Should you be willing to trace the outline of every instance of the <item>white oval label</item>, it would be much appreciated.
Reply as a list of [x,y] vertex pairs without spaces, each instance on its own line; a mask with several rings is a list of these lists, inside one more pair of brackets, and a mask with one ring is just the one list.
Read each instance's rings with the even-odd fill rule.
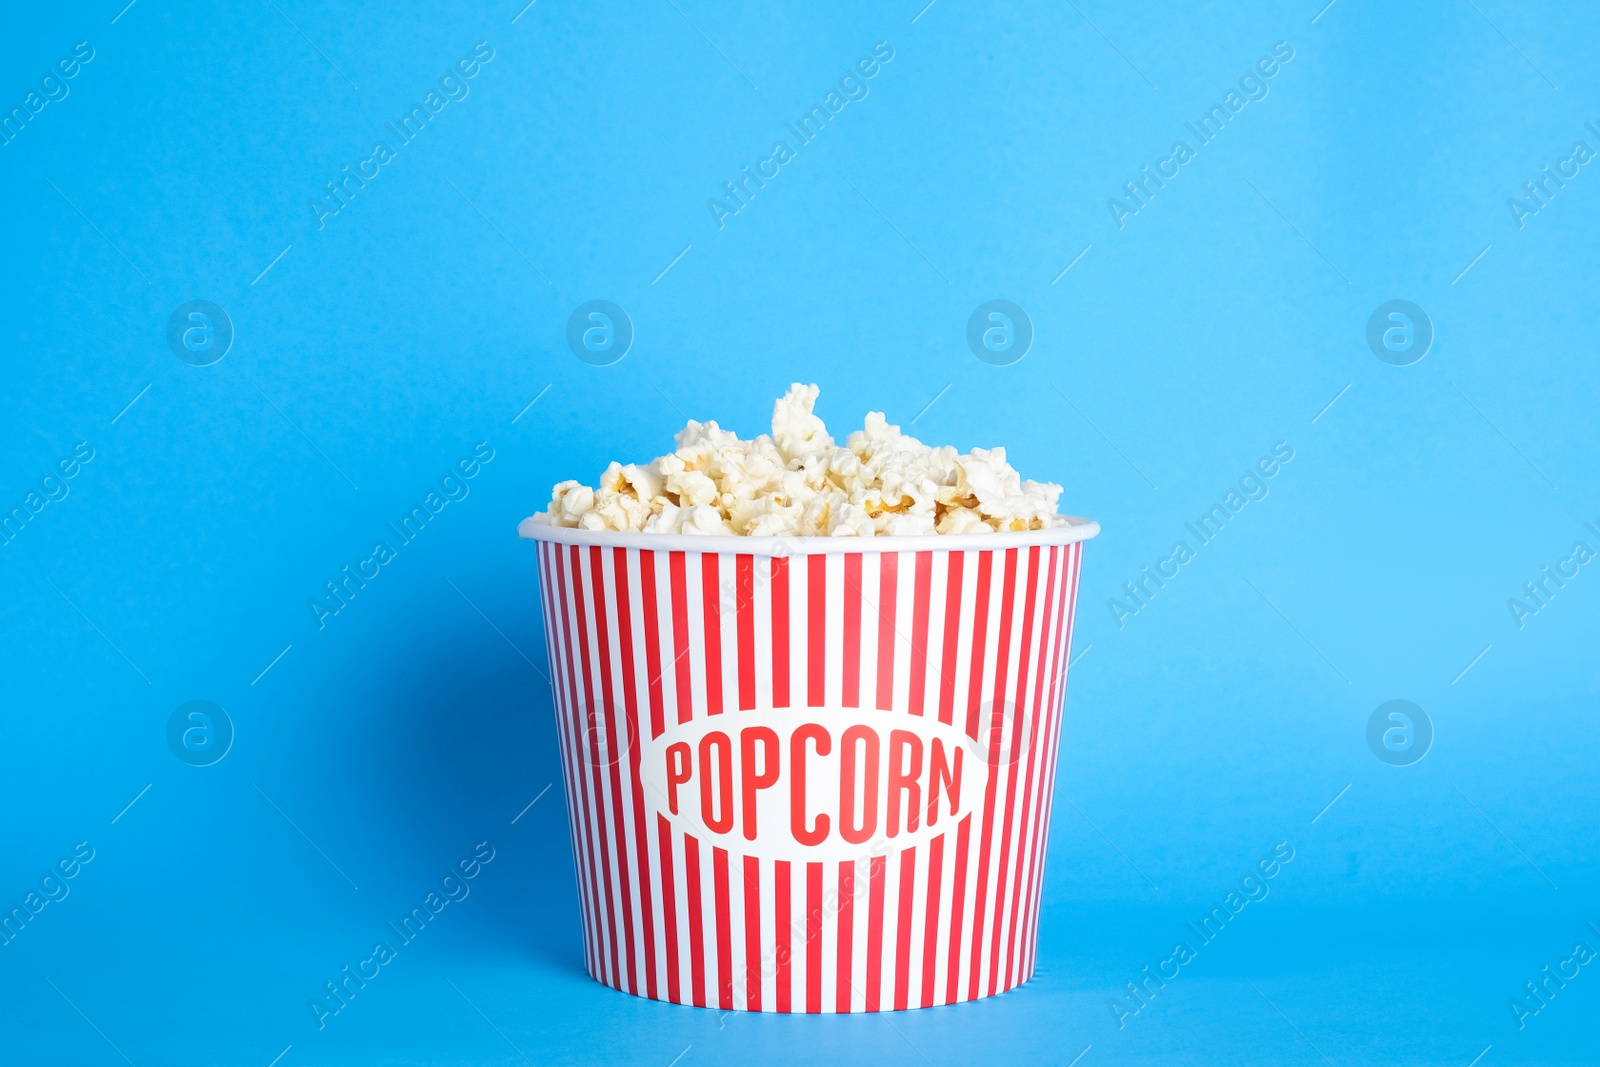
[[979,745],[957,728],[933,718],[866,709],[811,707],[728,712],[671,725],[660,737],[644,742],[640,771],[648,805],[680,830],[735,853],[796,861],[848,860],[912,847],[949,831],[978,806],[991,770]]

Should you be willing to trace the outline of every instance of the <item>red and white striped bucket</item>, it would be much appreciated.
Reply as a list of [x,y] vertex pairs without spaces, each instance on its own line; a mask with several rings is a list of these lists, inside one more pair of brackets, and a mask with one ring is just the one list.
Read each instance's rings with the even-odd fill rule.
[[958,1003],[1009,990],[1033,973],[1040,894],[1082,542],[1098,533],[1098,524],[1076,518],[1062,528],[1024,533],[860,540],[709,537],[594,532],[524,524],[538,544],[544,614],[589,973],[614,989],[674,1003],[756,1011],[823,1013],[873,1011]]

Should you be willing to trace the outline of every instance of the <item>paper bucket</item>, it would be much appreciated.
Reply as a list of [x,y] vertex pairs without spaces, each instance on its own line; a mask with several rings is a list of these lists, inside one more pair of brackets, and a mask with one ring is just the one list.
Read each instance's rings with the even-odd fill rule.
[[1065,527],[1028,533],[858,540],[709,537],[594,532],[523,524],[538,544],[543,610],[589,973],[607,986],[651,999],[727,1009],[816,1013],[875,1011],[956,1003],[1004,992],[1033,973],[1040,894],[1082,543],[1099,531],[1096,523],[1075,518]]

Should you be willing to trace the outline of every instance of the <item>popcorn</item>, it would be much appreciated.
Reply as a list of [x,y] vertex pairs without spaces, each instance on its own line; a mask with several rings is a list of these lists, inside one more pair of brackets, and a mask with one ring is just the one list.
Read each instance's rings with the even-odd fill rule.
[[702,535],[785,536],[916,536],[1038,530],[1066,522],[1055,510],[1062,486],[1023,480],[1007,461],[1004,447],[959,454],[953,447],[931,447],[903,433],[880,412],[868,412],[863,425],[839,447],[814,409],[819,387],[795,383],[774,405],[771,434],[745,441],[713,422],[690,421],[676,437],[677,450],[644,465],[610,463],[593,489],[571,480],[555,485],[549,506],[523,523],[585,529]]

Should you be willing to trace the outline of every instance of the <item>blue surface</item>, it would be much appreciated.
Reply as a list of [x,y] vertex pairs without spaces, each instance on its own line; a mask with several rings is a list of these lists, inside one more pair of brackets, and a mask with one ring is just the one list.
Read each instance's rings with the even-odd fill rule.
[[[1573,560],[1575,541],[1600,550],[1595,258],[1600,176],[1571,149],[1599,150],[1600,84],[1586,50],[1600,15],[1549,3],[1135,5],[1079,4],[711,5],[695,0],[630,4],[194,4],[112,1],[8,11],[0,46],[0,103],[39,107],[0,148],[6,255],[0,506],[25,508],[0,549],[5,758],[0,893],[7,908],[55,894],[0,950],[0,1062],[91,1064],[371,1064],[861,1062],[1428,1064],[1594,1063],[1600,972],[1575,961],[1549,1003],[1509,1004],[1582,943],[1600,950],[1596,696],[1600,565]],[[1036,979],[982,1004],[870,1018],[762,1018],[652,1004],[603,989],[586,978],[544,666],[533,551],[512,534],[555,480],[658,454],[688,414],[757,433],[786,383],[819,381],[822,413],[841,431],[874,407],[936,444],[1005,445],[1024,474],[1065,483],[1064,506],[1104,525],[1088,549]],[[322,1028],[307,1005],[483,841],[494,854],[425,931]],[[734,215],[706,206],[882,40],[894,57]],[[1147,1004],[1124,991],[1280,841],[1295,858]],[[307,606],[433,490],[449,503],[335,615]],[[1036,334],[1024,360],[1000,367],[967,349],[968,315],[995,298],[1022,306]],[[568,351],[567,316],[590,299],[623,307],[636,334],[624,359],[601,367]],[[1422,307],[1434,334],[1421,361],[1367,345],[1368,316],[1393,299]],[[1368,745],[1368,718],[1391,699],[1417,704],[1434,734],[1425,758]],[[1279,441],[1294,453],[1208,544],[1187,531]],[[224,308],[235,334],[221,361],[185,316],[169,348],[168,318],[195,299]],[[1182,539],[1193,554],[1151,599],[1108,606]],[[1193,156],[1137,207],[1122,192],[1183,139]],[[1565,558],[1578,574],[1517,614],[1507,602]],[[1233,89],[1242,109],[1205,145],[1188,127]],[[433,89],[440,109],[409,145],[388,129]],[[369,174],[337,211],[309,206],[346,167]],[[168,721],[196,699],[221,706],[234,735],[216,762],[222,719]],[[94,56],[37,89],[81,40]],[[1545,164],[1571,176],[1526,199]]]

